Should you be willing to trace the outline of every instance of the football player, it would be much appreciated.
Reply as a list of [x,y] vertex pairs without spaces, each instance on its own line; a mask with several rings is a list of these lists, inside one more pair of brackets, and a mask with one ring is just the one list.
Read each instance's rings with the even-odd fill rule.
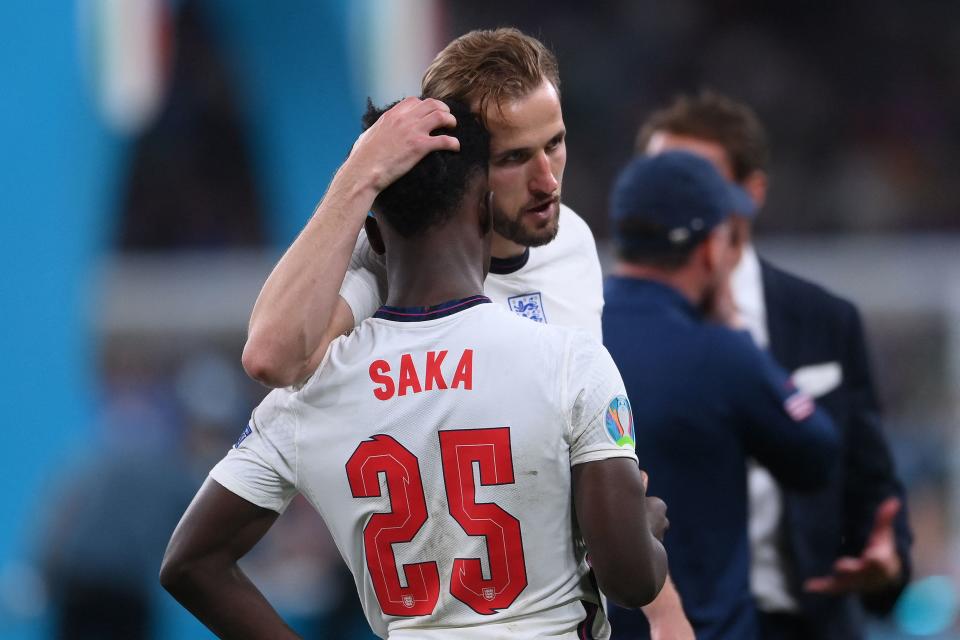
[[[543,325],[515,315],[483,295],[497,197],[487,178],[490,143],[484,127],[466,109],[453,105],[458,152],[432,151],[408,173],[380,192],[374,204],[377,224],[367,224],[371,247],[384,252],[389,289],[388,301],[350,335],[333,340],[313,375],[301,385],[272,391],[256,410],[237,444],[213,470],[173,534],[160,575],[164,586],[215,633],[229,637],[296,637],[236,564],[299,492],[320,512],[352,573],[370,625],[379,636],[393,638],[609,638],[599,590],[627,608],[652,602],[666,579],[666,555],[660,541],[666,524],[663,504],[647,497],[634,450],[633,418],[620,375],[606,350],[585,331]],[[382,114],[372,110],[368,123]]]

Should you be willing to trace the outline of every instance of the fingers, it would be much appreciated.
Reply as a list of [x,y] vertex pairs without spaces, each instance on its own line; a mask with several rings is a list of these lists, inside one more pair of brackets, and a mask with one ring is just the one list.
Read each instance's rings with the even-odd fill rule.
[[[457,124],[455,116],[450,112],[448,105],[436,100],[430,100],[429,109],[420,119],[422,129],[429,134],[439,129],[447,129],[454,128]],[[460,151],[460,142],[456,137],[440,134],[430,135],[430,139],[426,141],[426,148],[432,151],[440,150],[455,151]],[[425,99],[421,104],[428,103]]]
[[441,101],[432,98],[422,99],[408,96],[384,114],[385,124],[396,129],[409,130],[413,145],[421,155],[437,150],[460,151],[460,141],[455,137],[441,134],[431,135],[434,131],[456,127],[457,122],[448,105]]
[[873,532],[875,534],[880,530],[893,527],[894,521],[902,506],[901,500],[897,497],[890,497],[881,502],[876,511]]
[[659,498],[651,496],[647,496],[645,500],[645,504],[651,533],[662,542],[665,534],[669,527],[669,521],[666,516],[667,506],[664,501]]
[[840,593],[836,578],[829,577],[819,577],[807,579],[804,583],[803,587],[805,592],[812,593],[830,595]]
[[460,151],[460,143],[457,138],[443,134],[444,130],[456,125],[456,119],[447,105],[438,100],[409,97],[401,101],[386,111],[357,139],[346,164],[344,174],[364,177],[358,179],[367,181],[376,192],[381,191],[407,172],[429,153],[440,150]]
[[804,588],[805,592],[833,595],[851,592],[857,590],[859,587],[858,575],[854,574],[833,574],[835,575],[810,578],[804,582]]
[[862,572],[866,568],[866,564],[862,559],[854,557],[841,557],[834,562],[834,570],[836,574],[850,574]]
[[642,483],[645,492],[647,490],[648,484],[648,474],[644,470],[640,470]]
[[835,594],[846,593],[862,589],[868,578],[872,568],[870,564],[857,557],[844,556],[836,560],[833,567],[834,575],[810,578],[804,582],[804,590],[811,593],[828,594]]

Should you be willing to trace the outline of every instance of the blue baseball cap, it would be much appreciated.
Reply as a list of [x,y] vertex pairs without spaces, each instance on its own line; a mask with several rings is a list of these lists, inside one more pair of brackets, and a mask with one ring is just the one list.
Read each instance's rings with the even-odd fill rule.
[[725,180],[708,160],[687,151],[669,151],[651,156],[639,156],[630,161],[620,173],[614,185],[610,199],[610,215],[616,242],[623,248],[683,248],[695,245],[704,239],[711,230],[732,214],[750,217],[755,215],[757,208],[750,196],[741,188]]

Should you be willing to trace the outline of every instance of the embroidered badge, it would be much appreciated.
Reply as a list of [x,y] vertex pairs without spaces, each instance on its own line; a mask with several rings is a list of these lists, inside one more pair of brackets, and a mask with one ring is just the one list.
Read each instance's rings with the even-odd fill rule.
[[784,409],[794,421],[800,422],[812,415],[815,409],[815,404],[812,398],[807,394],[801,391],[795,391],[784,403]]
[[606,429],[613,440],[619,447],[635,447],[635,433],[631,407],[628,399],[623,395],[618,395],[610,401],[605,417]]
[[233,446],[234,449],[238,448],[241,444],[252,432],[251,427],[247,425]]
[[508,298],[508,304],[511,310],[517,314],[540,323],[547,323],[544,313],[541,292],[536,292]]

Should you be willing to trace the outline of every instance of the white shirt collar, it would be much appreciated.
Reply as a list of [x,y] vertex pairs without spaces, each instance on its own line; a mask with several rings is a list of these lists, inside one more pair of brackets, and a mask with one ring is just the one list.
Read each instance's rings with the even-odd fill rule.
[[731,279],[733,298],[744,324],[759,347],[765,350],[769,343],[764,296],[759,259],[752,244],[746,247],[739,263],[732,274]]

